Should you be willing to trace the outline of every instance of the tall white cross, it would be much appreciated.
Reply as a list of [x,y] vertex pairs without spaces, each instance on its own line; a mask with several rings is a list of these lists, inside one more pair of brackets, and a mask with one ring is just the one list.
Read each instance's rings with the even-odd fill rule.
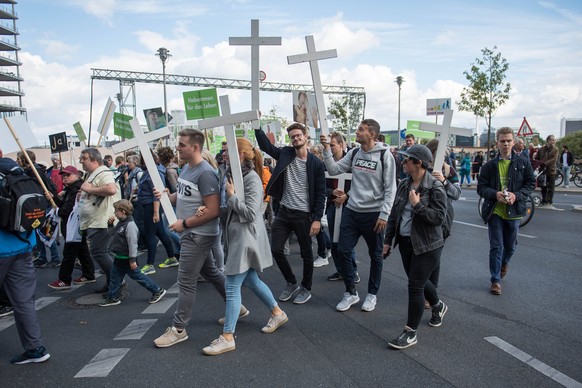
[[[341,223],[341,219],[343,210],[343,203],[341,207],[336,207],[336,210],[334,224],[334,233],[332,237],[332,242],[338,243],[339,239],[339,235]],[[338,181],[337,189],[345,191],[345,187],[346,181],[352,181],[352,173],[344,173],[332,176],[325,172],[326,178],[337,179]],[[335,207],[335,204],[330,205]]]
[[[229,45],[251,45],[251,92],[252,110],[260,110],[259,96],[260,86],[259,74],[260,70],[259,65],[259,47],[262,45],[281,45],[281,37],[259,37],[259,19],[251,19],[251,37],[229,37]],[[253,129],[260,129],[260,122],[256,120],[252,122]]]
[[315,48],[314,37],[311,35],[305,37],[308,52],[305,54],[292,55],[287,57],[288,64],[294,64],[306,62],[309,62],[310,66],[316,100],[316,102],[322,135],[328,135],[329,133],[326,110],[324,102],[322,84],[318,64],[318,60],[328,59],[337,57],[337,49],[318,51]]
[[222,116],[198,121],[198,127],[200,130],[224,126],[228,147],[228,153],[235,193],[238,199],[244,203],[244,189],[242,172],[239,158],[238,157],[238,149],[236,141],[236,134],[233,124],[251,121],[259,119],[259,115],[258,110],[253,110],[239,113],[231,114],[228,96],[219,96]]
[[105,107],[97,130],[100,134],[99,139],[97,143],[97,147],[99,147],[101,142],[102,137],[106,136],[107,133],[115,111],[116,107],[115,103],[109,97]]
[[434,160],[433,161],[433,171],[441,171],[444,161],[449,139],[449,135],[467,136],[472,137],[472,131],[468,129],[463,128],[451,127],[453,110],[448,109],[444,111],[443,125],[428,123],[421,123],[419,129],[429,131],[435,132],[440,134],[439,142]]
[[116,144],[112,147],[115,154],[125,151],[132,148],[139,147],[141,155],[145,163],[154,187],[162,194],[160,202],[169,224],[175,223],[177,219],[168,195],[164,190],[165,187],[158,172],[158,170],[147,142],[156,140],[166,136],[170,136],[169,127],[164,127],[154,131],[144,134],[137,118],[133,118],[130,123],[134,136],[134,138]]

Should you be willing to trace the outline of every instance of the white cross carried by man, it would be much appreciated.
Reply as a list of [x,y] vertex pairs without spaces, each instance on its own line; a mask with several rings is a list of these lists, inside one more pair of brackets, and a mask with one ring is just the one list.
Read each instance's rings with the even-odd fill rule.
[[143,158],[153,184],[156,189],[161,192],[160,203],[170,225],[178,221],[168,195],[164,190],[165,186],[160,176],[149,146],[148,142],[157,140],[170,135],[168,126],[144,134],[137,118],[133,118],[130,123],[134,136],[134,138],[113,145],[112,148],[115,154],[120,153],[138,147]]
[[444,112],[443,124],[441,125],[429,123],[421,123],[419,129],[429,131],[435,132],[440,134],[439,142],[434,160],[433,161],[433,171],[442,171],[444,160],[449,139],[449,135],[465,136],[472,137],[472,131],[468,129],[463,128],[451,127],[452,118],[453,114],[453,110],[447,109]]
[[253,110],[239,113],[231,114],[228,96],[224,95],[219,97],[222,116],[202,120],[198,121],[198,126],[200,130],[220,127],[224,127],[227,142],[229,159],[235,194],[240,201],[244,202],[244,189],[242,172],[239,158],[238,157],[238,150],[234,125],[239,123],[252,121],[260,119],[258,110]]
[[337,57],[337,49],[320,51],[316,51],[313,35],[305,36],[308,53],[288,56],[288,64],[295,64],[309,61],[314,88],[314,91],[322,135],[328,135],[329,133],[326,110],[324,102],[322,86],[318,63],[319,60],[328,59]]
[[[251,37],[229,37],[229,45],[251,45],[251,101],[253,110],[260,110],[259,96],[260,86],[259,74],[260,70],[259,65],[259,47],[263,45],[281,45],[281,37],[263,37],[259,36],[259,19],[251,19]],[[252,124],[253,129],[260,129],[260,124],[259,120],[255,120]]]

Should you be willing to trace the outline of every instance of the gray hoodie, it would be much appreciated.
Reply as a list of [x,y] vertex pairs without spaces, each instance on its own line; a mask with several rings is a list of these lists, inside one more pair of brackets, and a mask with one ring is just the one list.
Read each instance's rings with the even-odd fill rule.
[[[388,149],[380,143],[376,143],[372,149],[367,152],[360,148],[351,149],[341,160],[335,163],[330,149],[324,150],[324,162],[330,176],[348,172],[353,174],[347,207],[356,212],[380,212],[379,219],[387,220],[391,210],[395,197],[397,187],[396,182],[396,171],[394,158]],[[386,150],[384,154],[384,161],[380,161],[382,150]]]

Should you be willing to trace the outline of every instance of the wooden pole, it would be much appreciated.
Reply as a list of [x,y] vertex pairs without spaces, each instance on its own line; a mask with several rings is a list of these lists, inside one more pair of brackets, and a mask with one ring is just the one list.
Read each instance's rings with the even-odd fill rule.
[[[4,119],[9,129],[22,152],[27,161],[31,167],[32,171],[34,174],[37,180],[45,192],[45,197],[47,193],[52,194],[48,190],[42,179],[39,174],[34,164],[30,158],[26,150],[21,143],[19,138],[7,117],[5,115]],[[52,195],[48,195],[51,206],[56,209],[57,205],[52,198]]]

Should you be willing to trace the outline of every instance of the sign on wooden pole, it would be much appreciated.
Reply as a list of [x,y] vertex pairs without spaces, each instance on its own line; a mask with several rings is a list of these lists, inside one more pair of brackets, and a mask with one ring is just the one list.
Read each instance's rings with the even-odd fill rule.
[[251,121],[259,119],[259,114],[257,110],[250,111],[233,114],[230,113],[230,109],[228,96],[220,96],[219,99],[223,116],[198,121],[198,129],[209,129],[223,126],[227,140],[229,159],[235,192],[238,199],[244,203],[244,189],[242,172],[238,155],[238,150],[235,131],[233,124]]
[[[281,45],[281,37],[263,37],[259,36],[259,19],[251,19],[251,37],[229,37],[229,45],[251,45],[251,92],[252,110],[260,110],[259,96],[260,88],[259,48],[262,45]],[[260,124],[258,120],[252,122],[253,129],[260,129]]]
[[310,66],[319,118],[321,130],[321,134],[327,136],[329,133],[326,110],[324,102],[322,84],[318,64],[319,59],[320,60],[338,57],[336,49],[320,51],[316,51],[313,35],[305,36],[308,53],[304,54],[293,55],[287,57],[288,60],[288,64],[294,64],[306,62],[309,62]]
[[106,136],[116,107],[115,103],[114,103],[109,97],[105,107],[97,130],[101,134],[97,143],[97,147],[99,147],[101,142],[102,137]]
[[440,134],[439,142],[434,160],[433,161],[433,171],[441,171],[442,169],[450,135],[465,136],[472,137],[472,132],[470,129],[451,127],[452,118],[453,114],[453,110],[447,109],[444,112],[443,124],[441,125],[421,122],[419,128],[421,130],[436,132]]

